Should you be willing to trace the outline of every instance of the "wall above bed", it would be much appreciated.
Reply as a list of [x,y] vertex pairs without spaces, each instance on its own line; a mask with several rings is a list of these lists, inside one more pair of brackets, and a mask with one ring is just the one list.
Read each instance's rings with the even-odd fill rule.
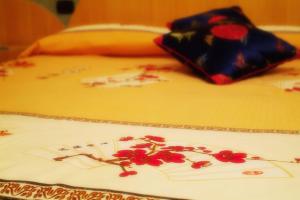
[[62,0],[0,0],[0,44],[7,45],[28,45],[37,39],[61,30],[67,26],[76,26],[84,24],[107,23],[120,23],[133,24],[156,25],[163,26],[169,21],[176,18],[193,14],[215,8],[234,5],[240,5],[248,16],[258,25],[276,24],[285,25],[300,25],[300,17],[298,9],[300,6],[300,0],[294,0],[221,0],[216,1],[208,0],[67,0],[73,1],[76,6],[73,14],[66,17],[58,14],[54,7],[56,2]]

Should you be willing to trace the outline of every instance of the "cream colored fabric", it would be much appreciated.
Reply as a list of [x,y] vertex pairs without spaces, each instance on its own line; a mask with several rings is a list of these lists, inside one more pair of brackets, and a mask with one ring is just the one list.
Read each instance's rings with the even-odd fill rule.
[[[10,135],[0,137],[0,178],[7,180],[20,180],[46,184],[63,184],[78,187],[130,192],[146,195],[161,196],[170,198],[205,199],[252,199],[263,200],[268,199],[279,200],[283,199],[296,200],[300,198],[299,192],[300,178],[300,163],[287,163],[299,156],[300,148],[299,144],[300,140],[300,135],[239,133],[189,130],[169,128],[161,128],[103,123],[85,122],[61,119],[48,119],[37,117],[30,117],[14,115],[0,115],[0,129],[9,131]],[[205,147],[215,153],[224,150],[246,153],[249,158],[256,156],[275,161],[253,160],[247,160],[243,163],[220,162],[211,156],[189,152],[177,152],[185,155],[187,159],[195,161],[204,160],[210,161],[212,165],[198,169],[192,168],[189,160],[182,163],[165,163],[160,166],[140,165],[133,165],[128,169],[137,171],[135,175],[120,178],[119,174],[123,170],[118,166],[96,161],[83,156],[79,156],[55,162],[54,158],[79,154],[90,154],[103,159],[112,159],[117,151],[126,149],[133,150],[130,146],[141,142],[137,139],[148,135],[163,137],[166,141],[157,143],[162,143],[168,146],[174,146]],[[120,139],[128,136],[133,137],[137,140],[127,141],[120,141]],[[257,175],[252,172],[259,172]],[[4,195],[0,190],[0,195]]]

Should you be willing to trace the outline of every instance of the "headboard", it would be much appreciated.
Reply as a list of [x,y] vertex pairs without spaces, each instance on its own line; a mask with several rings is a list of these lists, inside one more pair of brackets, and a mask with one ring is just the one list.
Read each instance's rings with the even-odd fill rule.
[[299,12],[300,0],[73,0],[76,5],[73,15],[68,16],[68,24],[64,23],[56,12],[54,7],[57,2],[62,0],[0,0],[0,45],[26,45],[41,37],[61,30],[67,26],[76,26],[84,24],[107,23],[121,23],[132,24],[155,25],[164,26],[166,22],[176,18],[193,14],[215,8],[227,6],[238,5],[242,7],[245,12],[256,24],[263,25],[269,24],[288,25],[300,25],[300,16]]

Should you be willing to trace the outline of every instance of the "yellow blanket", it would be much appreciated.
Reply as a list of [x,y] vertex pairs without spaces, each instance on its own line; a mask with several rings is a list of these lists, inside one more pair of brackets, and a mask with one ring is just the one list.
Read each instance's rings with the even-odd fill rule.
[[296,61],[285,64],[267,74],[226,86],[218,86],[210,84],[193,75],[190,70],[170,58],[137,58],[115,57],[85,56],[71,56],[67,57],[53,56],[38,56],[24,59],[34,65],[26,67],[15,66],[15,61],[6,64],[8,68],[8,76],[0,79],[1,97],[0,111],[30,113],[54,116],[59,116],[142,123],[169,124],[178,126],[207,127],[217,129],[236,129],[275,132],[298,132],[300,128],[299,88],[300,74],[300,62]]

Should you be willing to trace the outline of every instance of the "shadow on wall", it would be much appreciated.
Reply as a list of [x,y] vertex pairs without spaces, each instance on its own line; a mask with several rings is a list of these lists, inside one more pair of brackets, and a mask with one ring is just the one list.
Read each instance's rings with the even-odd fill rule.
[[65,26],[67,26],[72,15],[79,1],[80,0],[30,0],[44,7],[54,14],[55,15],[63,22]]

